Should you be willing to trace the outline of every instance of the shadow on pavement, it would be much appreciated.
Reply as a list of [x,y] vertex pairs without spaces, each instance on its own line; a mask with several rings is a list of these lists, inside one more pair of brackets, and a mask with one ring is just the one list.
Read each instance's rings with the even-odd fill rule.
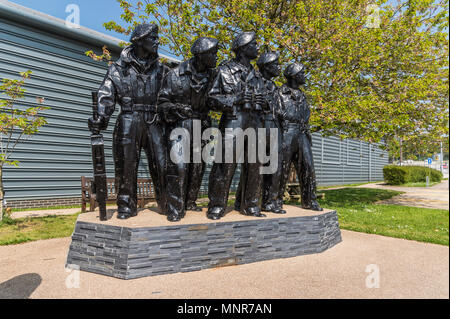
[[35,273],[30,273],[28,274],[24,274],[13,278],[0,284],[0,299],[28,299],[30,296],[42,282],[42,279],[40,275]]

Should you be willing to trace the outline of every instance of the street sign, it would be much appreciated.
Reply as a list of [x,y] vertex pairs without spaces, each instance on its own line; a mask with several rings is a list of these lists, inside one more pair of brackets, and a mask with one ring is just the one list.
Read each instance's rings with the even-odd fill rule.
[[432,164],[432,158],[428,158],[428,164]]

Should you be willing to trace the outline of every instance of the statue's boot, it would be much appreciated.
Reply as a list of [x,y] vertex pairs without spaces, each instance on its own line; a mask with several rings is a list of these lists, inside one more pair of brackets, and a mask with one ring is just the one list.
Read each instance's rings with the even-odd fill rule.
[[119,219],[127,219],[133,216],[135,216],[138,214],[132,214],[131,209],[129,207],[123,206],[121,207],[119,207],[117,217]]
[[243,209],[241,212],[241,214],[248,216],[259,217],[266,217],[266,215],[261,213],[261,209],[258,207],[250,207]]
[[311,209],[315,211],[323,211],[323,210],[322,206],[321,208],[317,201],[312,201],[311,205]]
[[214,220],[218,220],[223,217],[224,213],[225,213],[225,209],[221,207],[212,207],[208,209],[207,214],[207,218]]
[[272,209],[272,213],[279,214],[286,214],[286,210],[285,210],[280,207],[275,207],[273,211]]
[[171,222],[176,222],[180,221],[183,217],[182,215],[175,212],[172,212],[167,215],[167,220]]
[[267,212],[271,212],[277,214],[286,214],[286,211],[279,207],[275,204],[274,203],[270,203],[262,206],[262,211]]
[[202,210],[203,209],[199,206],[197,206],[195,202],[194,203],[190,203],[186,204],[186,208],[184,209],[191,211],[201,212]]
[[302,203],[302,208],[306,209],[310,209],[316,211],[323,211],[323,208],[321,208],[317,201],[313,200],[309,205],[303,205]]

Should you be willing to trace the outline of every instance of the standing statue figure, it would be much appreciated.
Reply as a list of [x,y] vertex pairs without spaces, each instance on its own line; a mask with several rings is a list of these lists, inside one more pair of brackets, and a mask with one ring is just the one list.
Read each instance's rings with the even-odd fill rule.
[[164,124],[156,107],[156,103],[162,80],[169,71],[168,67],[159,62],[158,49],[159,43],[158,26],[154,24],[141,24],[136,26],[131,36],[132,44],[123,50],[119,59],[110,66],[98,92],[98,120],[89,119],[89,126],[103,130],[107,128],[110,117],[114,113],[116,102],[120,105],[121,109],[116,122],[113,137],[113,152],[115,167],[115,185],[117,193],[118,219],[126,219],[137,214],[137,174],[141,151],[143,147],[146,153],[150,172],[154,187],[156,199],[162,213],[166,213],[165,184],[165,174],[166,156]]
[[[209,110],[206,100],[217,59],[218,42],[215,38],[201,37],[193,43],[191,50],[194,57],[187,61],[183,62],[177,67],[169,72],[163,83],[158,104],[164,112],[168,126],[168,138],[171,130],[182,127],[188,135],[189,145],[183,145],[183,139],[179,139],[177,134],[168,141],[170,156],[167,160],[167,198],[168,220],[173,222],[178,221],[185,216],[185,210],[202,211],[195,203],[201,184],[205,165],[201,158],[201,142],[198,146],[194,141],[193,127],[197,125],[203,129],[210,127]],[[174,155],[176,162],[171,161]],[[185,150],[182,146],[186,147],[190,150]],[[190,158],[185,158],[188,154]],[[180,150],[178,152],[171,150]],[[197,138],[201,138],[201,134]]]
[[[277,163],[267,163],[267,165],[276,164],[276,171],[272,174],[264,174],[262,178],[263,179],[262,188],[262,211],[271,212],[285,215],[286,211],[282,209],[283,203],[279,201],[278,197],[280,189],[281,176],[282,172],[282,158],[280,150],[282,144],[281,109],[281,103],[278,88],[271,79],[280,75],[279,55],[275,52],[265,52],[259,58],[257,62],[259,70],[262,75],[262,79],[265,90],[266,103],[263,107],[262,124],[266,131],[266,154],[270,152],[270,129],[275,129],[277,133],[277,140],[278,148],[276,151]],[[240,210],[242,194],[242,185],[240,182],[236,193],[235,210]]]
[[[246,130],[248,128],[256,129],[262,125],[261,118],[262,107],[265,103],[265,97],[261,85],[262,81],[260,75],[253,67],[250,62],[258,57],[258,47],[254,32],[243,32],[236,37],[231,45],[236,57],[234,59],[227,61],[220,66],[209,94],[208,104],[214,109],[222,112],[219,128],[223,137],[222,148],[222,161],[215,161],[210,174],[208,195],[210,200],[207,215],[209,219],[217,220],[224,216],[226,210],[230,186],[237,166],[237,159],[243,159],[241,179],[242,187],[242,193],[241,214],[257,217],[265,217],[259,206],[259,198],[261,186],[261,176],[259,170],[261,165],[258,158],[249,161],[248,147],[237,147],[236,129]],[[232,161],[227,161],[227,154],[230,150],[233,155]],[[253,145],[255,153],[256,155],[256,145]],[[232,149],[227,148],[232,145]]]
[[286,68],[284,74],[287,80],[287,85],[283,85],[280,91],[282,106],[283,144],[282,143],[283,161],[283,171],[279,198],[281,201],[289,174],[292,161],[293,162],[297,172],[301,190],[301,200],[302,208],[323,211],[316,199],[316,179],[313,161],[312,144],[312,138],[309,127],[310,107],[307,101],[304,93],[300,90],[300,86],[305,84],[305,80],[304,65],[297,63],[293,63]]
[[[279,55],[274,52],[268,52],[261,55],[257,62],[258,67],[264,79],[267,95],[268,108],[265,110],[264,121],[264,126],[266,130],[266,140],[270,141],[270,129],[277,129],[278,150],[280,150],[282,146],[281,106],[281,102],[279,93],[279,89],[271,79],[280,75]],[[277,152],[278,158],[276,171],[272,174],[267,174],[263,176],[262,197],[262,210],[279,214],[284,214],[287,212],[282,209],[283,202],[279,200],[279,196],[282,171],[282,152]],[[266,153],[270,151],[268,142]]]

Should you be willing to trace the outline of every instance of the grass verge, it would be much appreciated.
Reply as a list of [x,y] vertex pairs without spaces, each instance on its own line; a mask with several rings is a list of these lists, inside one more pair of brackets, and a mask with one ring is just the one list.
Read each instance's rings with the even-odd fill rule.
[[397,191],[365,188],[343,188],[345,189],[324,190],[325,195],[325,199],[318,200],[323,207],[337,210],[341,228],[355,231],[425,242],[445,245],[449,245],[449,210],[421,208],[394,205],[374,204],[378,201],[391,198],[402,193]]
[[79,214],[79,213],[73,215],[59,216],[50,216],[34,218],[29,218],[11,219],[6,216],[0,224],[0,245],[9,245],[45,239],[68,237],[72,235],[75,225],[76,220]]

